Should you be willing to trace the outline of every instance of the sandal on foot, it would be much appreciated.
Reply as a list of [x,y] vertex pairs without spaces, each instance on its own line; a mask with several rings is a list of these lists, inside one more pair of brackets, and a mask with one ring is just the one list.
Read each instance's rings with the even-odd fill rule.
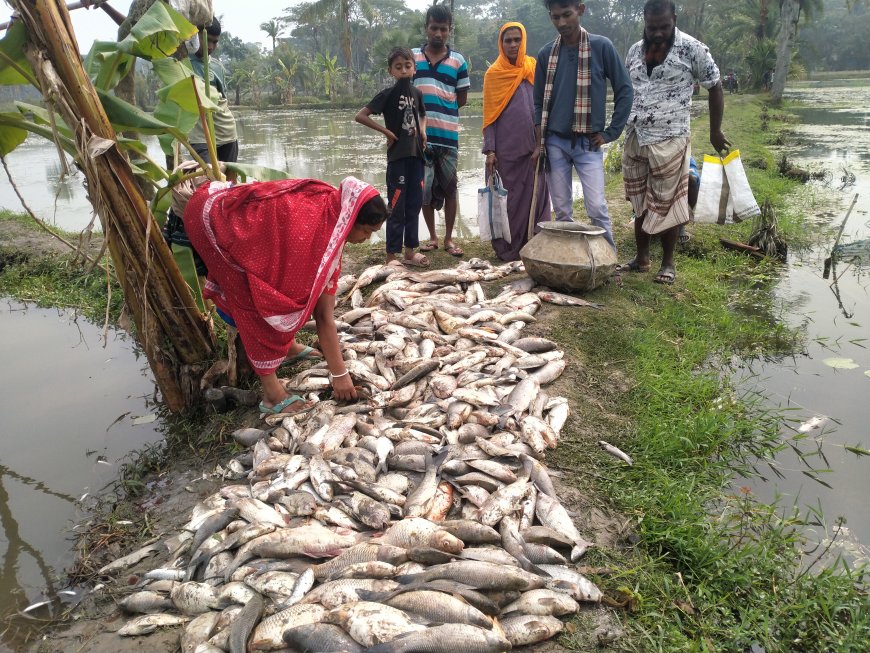
[[637,262],[636,258],[625,263],[620,265],[616,268],[618,272],[635,272],[642,273],[650,271],[650,264],[642,265]]
[[452,243],[449,245],[445,245],[445,249],[447,252],[449,254],[456,257],[460,257],[464,255],[464,251],[459,247]]
[[427,243],[419,246],[419,250],[426,252],[436,250],[438,249],[438,244],[437,240],[431,240]]
[[313,407],[313,405],[303,405],[303,408],[295,411],[284,413],[284,409],[297,402],[305,402],[303,397],[294,394],[289,396],[281,401],[270,407],[266,406],[261,400],[258,407],[261,413],[270,414],[278,414],[283,413],[289,416],[298,415],[310,411]]
[[416,253],[410,258],[405,257],[402,261],[403,265],[414,267],[425,268],[429,267],[430,263],[429,259],[423,254]]
[[653,280],[656,283],[667,285],[673,284],[676,276],[674,268],[670,266],[662,266],[656,275]]
[[321,353],[310,346],[305,346],[298,354],[286,358],[281,364],[282,366],[299,361],[314,359],[318,360],[323,358]]

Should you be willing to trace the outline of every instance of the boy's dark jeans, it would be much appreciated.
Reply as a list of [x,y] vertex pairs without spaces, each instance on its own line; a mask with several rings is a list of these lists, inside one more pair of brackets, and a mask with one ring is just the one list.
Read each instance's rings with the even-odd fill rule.
[[386,177],[389,205],[391,212],[386,225],[387,254],[399,254],[403,247],[414,248],[419,247],[419,231],[418,222],[423,199],[424,162],[422,158],[414,157],[407,157],[388,163]]

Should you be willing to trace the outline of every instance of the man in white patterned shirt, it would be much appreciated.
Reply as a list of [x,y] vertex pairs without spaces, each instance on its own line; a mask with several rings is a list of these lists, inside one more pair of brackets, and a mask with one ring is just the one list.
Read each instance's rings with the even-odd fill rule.
[[637,252],[634,258],[620,267],[622,271],[643,272],[650,270],[650,242],[653,235],[661,235],[663,253],[661,268],[654,279],[657,283],[672,284],[675,278],[674,254],[680,225],[689,222],[688,181],[691,155],[690,144],[690,112],[694,82],[698,81],[709,92],[710,142],[718,153],[730,145],[721,130],[724,102],[720,73],[706,45],[677,29],[675,3],[669,0],[648,0],[644,6],[644,38],[631,47],[625,60],[634,91],[634,99],[626,130],[626,138],[622,161],[626,196],[631,203],[636,217],[634,227]]

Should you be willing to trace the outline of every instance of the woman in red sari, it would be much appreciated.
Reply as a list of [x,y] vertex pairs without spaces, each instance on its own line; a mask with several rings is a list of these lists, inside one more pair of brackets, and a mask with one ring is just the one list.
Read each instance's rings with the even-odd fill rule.
[[313,314],[320,344],[329,368],[334,395],[339,401],[357,397],[342,356],[333,315],[342,252],[345,242],[364,243],[385,221],[389,210],[375,188],[349,176],[337,189],[324,182],[307,178],[235,185],[217,181],[203,185],[193,195],[184,212],[185,228],[192,244],[209,268],[203,294],[235,323],[253,369],[260,377],[263,388],[262,413],[294,413],[307,407],[299,395],[289,395],[277,377],[276,370],[295,349],[295,334]]

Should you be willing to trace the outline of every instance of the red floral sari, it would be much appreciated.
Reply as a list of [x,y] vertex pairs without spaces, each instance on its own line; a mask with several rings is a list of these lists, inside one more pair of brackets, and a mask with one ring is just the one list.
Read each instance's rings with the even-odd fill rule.
[[200,187],[188,203],[184,215],[185,228],[193,246],[208,266],[208,277],[203,294],[234,320],[252,366],[258,375],[273,373],[287,355],[296,333],[310,317],[321,294],[334,294],[344,245],[362,205],[378,193],[375,188],[349,176],[337,189],[324,182],[311,179],[300,179],[264,182],[233,186],[218,181]]

